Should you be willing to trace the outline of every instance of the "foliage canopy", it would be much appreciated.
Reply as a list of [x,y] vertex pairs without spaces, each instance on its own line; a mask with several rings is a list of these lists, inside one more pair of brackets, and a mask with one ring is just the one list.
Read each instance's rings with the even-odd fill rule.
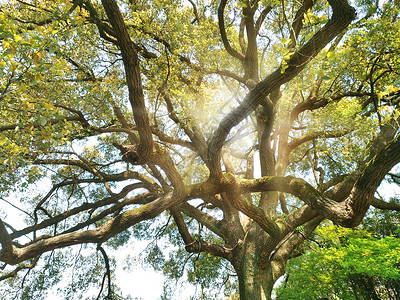
[[[3,263],[0,277],[10,298],[39,299],[46,297],[45,291],[59,286],[61,295],[67,299],[90,297],[86,293],[95,286],[99,289],[97,298],[119,299],[122,295],[112,278],[116,261],[106,253],[136,239],[156,239],[146,253],[146,261],[173,279],[181,278],[186,271],[187,280],[200,286],[199,297],[224,297],[212,294],[220,287],[228,295],[238,289],[241,299],[270,299],[273,285],[284,272],[289,259],[300,254],[299,249],[324,219],[344,227],[358,227],[371,206],[381,210],[400,210],[398,202],[386,199],[396,195],[388,193],[382,198],[376,191],[382,182],[398,186],[400,177],[395,168],[400,160],[399,108],[400,90],[400,63],[399,2],[358,0],[350,6],[346,0],[263,1],[76,0],[8,0],[0,3],[0,198],[0,259]],[[367,252],[377,243],[379,255],[389,242],[391,248],[399,246],[397,238],[372,239],[365,237],[353,239]],[[339,260],[341,251],[352,253],[346,245],[337,245],[331,253],[332,259]],[[63,272],[73,269],[74,277],[70,284],[61,285]],[[24,220],[18,222],[7,212],[12,208],[21,212]],[[173,288],[166,285],[163,298],[172,297]],[[309,256],[310,264],[322,253]],[[83,261],[86,268],[76,268]]]

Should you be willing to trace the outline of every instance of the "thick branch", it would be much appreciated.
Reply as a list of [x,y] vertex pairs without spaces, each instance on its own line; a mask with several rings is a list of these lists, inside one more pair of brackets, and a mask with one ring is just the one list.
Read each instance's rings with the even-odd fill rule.
[[4,233],[5,228],[3,223],[0,223],[0,237],[3,249],[0,253],[0,260],[10,264],[16,264],[23,261],[37,256],[45,252],[60,248],[78,244],[91,243],[100,243],[107,240],[111,237],[144,220],[152,219],[158,215],[163,211],[177,205],[185,200],[185,196],[174,193],[169,193],[150,203],[144,205],[140,208],[129,210],[107,222],[103,225],[95,229],[77,232],[63,234],[53,237],[47,239],[43,239],[27,246],[20,248],[13,247],[9,235]]
[[351,226],[357,226],[361,221],[374,198],[374,195],[376,190],[386,175],[394,166],[400,162],[400,135],[398,135],[382,150],[375,155],[367,164],[365,168],[356,181],[349,197],[349,202],[351,207],[354,212],[355,216],[348,225]]
[[4,257],[3,261],[7,262],[8,260],[12,261],[17,257],[16,248],[13,246],[11,237],[10,236],[5,227],[5,225],[1,219],[0,220],[0,243],[2,247],[1,251],[0,252],[0,257]]
[[273,237],[279,237],[281,234],[281,229],[271,216],[267,214],[265,210],[253,204],[249,200],[242,196],[243,193],[237,185],[237,181],[235,179],[229,172],[226,176],[228,180],[230,186],[227,192],[229,198],[233,206],[238,210],[244,213],[244,214],[257,222],[263,230]]
[[310,221],[305,225],[303,233],[296,231],[289,234],[287,238],[283,240],[283,243],[280,243],[275,251],[271,257],[271,265],[273,270],[273,274],[274,280],[276,280],[285,273],[286,263],[290,256],[293,252],[304,240],[310,236],[310,235],[323,219],[324,218],[320,216],[315,218]]
[[218,8],[218,21],[221,38],[225,48],[230,55],[242,61],[246,58],[243,54],[232,48],[229,42],[226,32],[225,27],[224,16],[224,12],[227,2],[227,0],[221,0],[220,4]]
[[187,252],[194,253],[204,252],[212,254],[212,255],[221,257],[229,260],[232,252],[235,248],[227,248],[223,246],[205,241],[193,241],[193,242],[185,247]]
[[91,1],[74,0],[74,3],[81,5],[89,12],[90,16],[91,17],[87,19],[94,23],[97,27],[99,31],[100,36],[105,40],[110,42],[118,46],[118,42],[115,38],[115,34],[109,24],[101,20],[96,10],[93,6],[91,2]]
[[195,219],[200,223],[213,232],[219,236],[223,237],[222,234],[220,226],[221,226],[221,223],[212,217],[210,215],[195,208],[191,205],[187,203],[183,203],[179,208],[184,214]]
[[391,210],[400,211],[400,204],[398,203],[385,202],[385,201],[375,198],[372,199],[371,205],[375,207],[376,208],[384,210]]
[[189,245],[193,243],[195,241],[194,240],[188,229],[184,220],[179,210],[175,208],[171,208],[170,211],[171,215],[172,215],[177,226],[179,232],[185,244],[185,245]]
[[291,194],[297,197],[319,213],[335,222],[339,223],[344,220],[352,217],[352,213],[349,209],[347,204],[343,202],[339,203],[325,196],[305,181],[301,179],[290,176],[285,177],[273,176],[265,177],[258,179],[236,179],[236,183],[240,191],[243,192],[277,191]]
[[266,177],[259,179],[247,180],[241,179],[239,183],[239,188],[250,191],[278,191],[290,193],[296,196],[316,210],[320,214],[338,224],[348,227],[355,227],[360,223],[374,198],[374,193],[387,173],[400,161],[400,135],[395,138],[384,148],[375,155],[366,165],[363,171],[357,178],[354,184],[350,194],[346,200],[342,202],[338,202],[322,194],[303,180],[291,177]]
[[131,104],[135,122],[138,128],[140,143],[138,148],[139,156],[139,160],[142,162],[146,162],[147,157],[153,153],[153,142],[149,120],[145,105],[142,83],[140,75],[139,58],[138,60],[137,52],[131,39],[121,13],[115,0],[101,0],[108,18],[115,32],[121,52],[124,64],[129,94],[129,100]]

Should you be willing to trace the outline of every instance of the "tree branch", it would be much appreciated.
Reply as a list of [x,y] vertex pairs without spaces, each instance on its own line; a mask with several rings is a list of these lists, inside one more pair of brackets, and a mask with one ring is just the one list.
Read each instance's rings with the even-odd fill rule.
[[320,138],[335,138],[342,137],[352,131],[344,130],[336,130],[334,131],[324,131],[314,132],[294,139],[287,145],[287,149],[286,150],[285,155],[287,155],[296,148],[301,145],[309,141],[311,141]]
[[195,208],[191,205],[187,203],[184,203],[179,206],[180,211],[181,211],[188,216],[193,218],[210,230],[219,236],[223,237],[221,229],[221,222],[218,221],[212,217],[208,214],[203,212],[202,211]]
[[[124,198],[127,194],[137,187],[137,184],[131,184],[123,188],[120,193],[114,195],[110,197],[105,198],[102,200],[91,203],[84,203],[81,205],[71,209],[64,211],[64,212],[53,217],[45,220],[38,224],[32,225],[25,228],[21,230],[11,233],[10,236],[12,239],[20,237],[29,233],[35,231],[51,226],[60,222],[70,217],[78,214],[84,211],[90,210],[94,210],[101,207],[115,203],[120,199]],[[108,215],[111,212],[115,211],[117,209],[105,212],[108,212],[104,215]],[[94,223],[94,221],[87,224],[88,225]],[[140,195],[136,197],[142,197]]]
[[272,9],[273,7],[270,5],[269,5],[265,7],[260,14],[260,15],[257,20],[255,26],[255,30],[257,34],[258,34],[262,24],[264,21],[266,17]]
[[250,113],[255,109],[258,104],[265,100],[270,93],[281,85],[289,81],[304,69],[310,60],[314,57],[338,34],[348,26],[355,16],[355,10],[348,4],[346,0],[330,0],[329,2],[333,10],[333,16],[324,27],[316,33],[306,44],[293,54],[287,62],[285,68],[283,65],[277,70],[272,73],[252,89],[241,104],[227,115],[220,123],[218,127],[211,137],[209,145],[209,156],[210,176],[221,178],[222,174],[220,166],[220,152],[226,138],[232,128],[238,124]]
[[106,273],[104,275],[100,291],[97,298],[99,300],[104,287],[105,278],[107,277],[108,281],[108,292],[106,298],[107,299],[111,299],[112,290],[111,287],[111,274],[108,256],[101,244],[98,244],[97,249],[99,251],[100,251],[103,257],[105,264],[106,269]]
[[40,255],[43,253],[56,249],[78,244],[91,243],[100,243],[107,240],[111,237],[144,220],[152,219],[165,210],[179,204],[185,200],[186,196],[171,192],[150,203],[146,204],[139,208],[126,211],[122,214],[117,216],[96,229],[62,234],[35,242],[27,246],[20,248],[15,248],[11,243],[10,237],[6,231],[3,222],[0,223],[0,241],[3,248],[0,254],[0,260],[10,264],[15,264]]
[[324,218],[320,216],[314,218],[305,225],[304,229],[304,233],[298,232],[298,231],[290,233],[286,239],[276,247],[275,252],[272,253],[270,258],[271,264],[273,270],[273,274],[274,280],[276,280],[285,273],[286,263],[292,253],[313,231],[320,223]]
[[229,199],[234,207],[258,223],[263,230],[273,237],[278,238],[281,234],[281,229],[271,216],[267,214],[265,210],[255,205],[242,196],[243,191],[241,191],[233,175],[229,173],[226,175],[227,181],[230,186],[227,192]]
[[116,36],[120,48],[125,69],[126,77],[129,93],[129,97],[135,122],[138,128],[138,131],[140,142],[137,150],[139,155],[138,160],[139,163],[145,163],[147,159],[153,152],[153,142],[149,120],[145,105],[142,83],[140,73],[139,61],[136,50],[131,39],[119,8],[115,0],[102,0],[102,3]]
[[344,224],[353,227],[358,225],[361,221],[373,200],[375,192],[381,182],[387,174],[394,166],[400,162],[400,135],[397,135],[393,140],[388,143],[386,147],[377,153],[367,164],[355,183],[348,200],[355,217]]
[[194,240],[189,232],[180,212],[176,209],[170,209],[171,212],[177,225],[179,231],[185,243],[185,249],[190,253],[197,253],[204,252],[209,253],[213,255],[225,258],[229,260],[231,253],[236,247],[230,249],[219,245],[214,243],[210,243],[206,241],[200,241]]
[[10,261],[11,262],[15,260],[18,256],[18,252],[16,248],[12,245],[12,240],[2,220],[0,218],[0,243],[2,247],[0,251],[0,256],[1,260],[7,263]]
[[384,210],[391,210],[400,211],[400,204],[398,203],[385,202],[385,201],[375,198],[373,198],[371,204],[373,206],[376,208]]
[[305,0],[299,10],[297,11],[292,24],[292,30],[294,38],[291,42],[288,48],[291,49],[295,47],[297,43],[296,42],[296,41],[303,26],[303,23],[304,15],[314,4],[314,0]]
[[242,61],[245,59],[245,56],[241,53],[231,47],[231,46],[228,39],[225,28],[224,16],[224,12],[227,2],[227,0],[221,0],[221,1],[218,8],[218,22],[221,38],[225,48],[228,53],[232,56]]
[[39,257],[35,257],[30,264],[21,264],[12,271],[4,275],[0,276],[0,281],[8,279],[13,277],[20,271],[26,269],[33,269],[36,265],[39,259]]

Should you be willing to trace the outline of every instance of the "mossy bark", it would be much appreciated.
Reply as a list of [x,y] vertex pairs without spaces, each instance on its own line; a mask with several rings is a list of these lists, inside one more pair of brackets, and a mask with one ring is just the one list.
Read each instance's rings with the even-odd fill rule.
[[234,255],[231,262],[235,269],[238,276],[239,290],[241,300],[270,300],[273,286],[277,277],[273,275],[273,270],[270,259],[272,251],[276,248],[276,243],[257,226],[253,226],[248,232],[245,239],[240,248]]
[[261,264],[262,259],[258,254],[250,251],[246,251],[246,254],[242,258],[239,264],[235,267],[238,277],[240,297],[241,300],[270,300],[273,287],[274,283],[270,264]]

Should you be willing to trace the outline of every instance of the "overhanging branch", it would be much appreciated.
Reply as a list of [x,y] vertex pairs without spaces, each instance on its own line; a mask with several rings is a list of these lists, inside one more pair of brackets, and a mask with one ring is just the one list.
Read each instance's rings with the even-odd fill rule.
[[185,200],[186,196],[171,192],[150,203],[144,205],[136,209],[129,210],[114,218],[98,228],[94,229],[77,232],[67,233],[41,240],[21,248],[17,248],[12,245],[10,236],[5,229],[4,225],[0,220],[0,241],[2,245],[2,249],[0,253],[0,260],[10,264],[16,264],[25,260],[36,257],[46,252],[56,249],[78,244],[91,243],[100,243],[136,224],[144,220],[152,219],[165,210],[179,204]]

